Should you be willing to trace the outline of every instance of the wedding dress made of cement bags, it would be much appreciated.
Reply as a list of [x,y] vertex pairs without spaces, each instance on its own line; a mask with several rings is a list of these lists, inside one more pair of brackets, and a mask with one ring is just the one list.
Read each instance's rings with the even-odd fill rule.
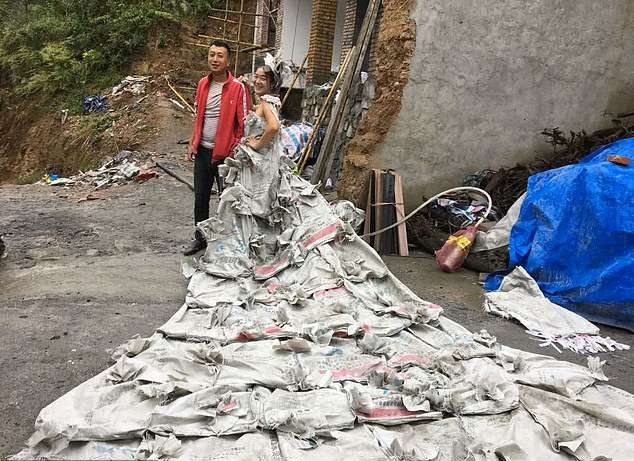
[[[421,300],[389,271],[381,259],[353,230],[359,217],[346,206],[332,208],[315,187],[292,173],[293,164],[282,155],[279,137],[265,149],[257,153],[243,143],[225,171],[228,186],[221,198],[217,215],[199,225],[209,241],[205,254],[192,262],[187,296],[181,308],[149,338],[134,338],[113,351],[113,365],[48,405],[40,413],[26,448],[14,459],[65,459],[304,460],[326,461],[339,459],[444,461],[469,460],[630,460],[634,449],[634,397],[607,385],[598,360],[592,359],[588,368],[505,347],[485,331],[471,332],[444,316],[441,306]],[[247,136],[258,136],[266,122],[252,113],[247,120]],[[266,98],[275,107],[279,100]]]

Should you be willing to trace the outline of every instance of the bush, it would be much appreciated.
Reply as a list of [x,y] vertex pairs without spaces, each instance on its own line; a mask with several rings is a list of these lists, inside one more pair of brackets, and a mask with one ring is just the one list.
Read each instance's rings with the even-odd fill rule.
[[110,84],[118,78],[120,69],[131,60],[131,56],[145,45],[149,29],[154,26],[166,22],[176,22],[190,15],[206,15],[216,4],[216,0],[160,0],[138,0],[128,1],[106,0],[42,0],[38,1],[22,0],[18,1],[0,0],[0,74],[5,76],[11,89],[16,93],[26,95],[38,93],[48,95],[75,92],[95,82]]

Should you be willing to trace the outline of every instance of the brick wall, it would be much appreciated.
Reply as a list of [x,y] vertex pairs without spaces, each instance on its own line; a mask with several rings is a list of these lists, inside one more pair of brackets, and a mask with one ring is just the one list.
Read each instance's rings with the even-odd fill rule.
[[330,80],[330,75],[333,51],[333,46],[335,31],[337,7],[337,0],[313,0],[311,21],[307,71],[307,84],[320,84]]
[[[269,18],[267,14],[263,16],[256,16],[255,21],[256,28],[255,31],[255,44],[262,45],[266,45],[268,40]],[[265,7],[264,3],[269,0],[258,0],[257,4],[256,13],[259,14],[266,14],[267,9]]]
[[[367,0],[346,0],[346,14],[342,42],[342,53],[341,60],[342,64],[347,53],[357,41],[360,30],[364,20],[368,4]],[[377,68],[377,44],[383,8],[381,5],[379,12],[372,34],[369,51],[369,55],[364,62],[363,70],[373,74]]]
[[284,6],[284,0],[279,0],[277,8],[276,25],[277,25],[275,35],[275,49],[280,51],[281,45],[281,41],[283,24]]
[[369,61],[366,71],[372,75],[374,75],[377,70],[377,59],[378,39],[381,22],[382,21],[383,5],[381,5],[378,14],[371,38],[369,54]]
[[355,29],[357,9],[357,0],[346,0],[346,9],[342,39],[341,51],[341,63],[342,65],[346,56],[353,46],[355,37]]

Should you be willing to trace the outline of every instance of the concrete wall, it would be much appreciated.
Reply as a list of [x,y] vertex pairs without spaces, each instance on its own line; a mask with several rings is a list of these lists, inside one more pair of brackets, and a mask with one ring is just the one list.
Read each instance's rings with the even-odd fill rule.
[[[443,189],[461,184],[465,174],[478,169],[511,166],[549,149],[539,132],[544,128],[581,129],[591,130],[610,125],[610,116],[604,114],[634,110],[634,1],[630,0],[419,0],[410,15],[417,23],[416,51],[411,62],[409,80],[404,90],[400,114],[383,143],[378,147],[374,158],[376,167],[397,169],[403,174],[406,206],[410,210],[419,203],[423,194],[430,195]],[[390,56],[378,56],[379,62]]]

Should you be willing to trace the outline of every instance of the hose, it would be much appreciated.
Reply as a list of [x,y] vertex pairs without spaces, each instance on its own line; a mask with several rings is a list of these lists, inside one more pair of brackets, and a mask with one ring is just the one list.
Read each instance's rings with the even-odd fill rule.
[[487,199],[488,205],[485,213],[477,222],[475,226],[476,228],[482,224],[491,211],[492,207],[492,200],[488,192],[479,188],[468,186],[462,186],[460,187],[452,188],[435,195],[420,205],[401,220],[387,227],[373,232],[362,235],[361,238],[369,237],[377,235],[394,228],[404,223],[424,208],[442,196],[451,193],[461,191],[469,191],[479,193]]

